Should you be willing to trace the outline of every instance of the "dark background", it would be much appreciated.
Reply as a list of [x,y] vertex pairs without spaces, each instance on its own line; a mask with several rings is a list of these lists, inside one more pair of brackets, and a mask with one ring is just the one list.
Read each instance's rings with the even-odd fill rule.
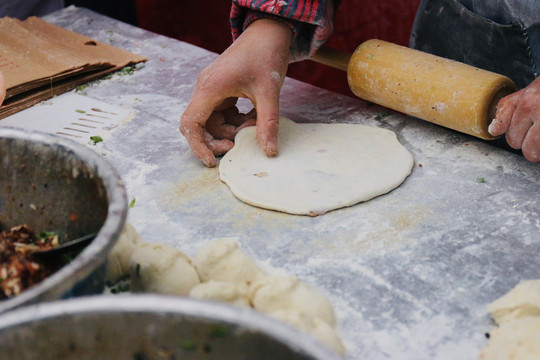
[[[88,8],[105,15],[140,27],[145,29],[190,43],[220,54],[232,41],[228,17],[231,4],[230,0],[93,0],[66,0],[66,5],[74,5]],[[364,0],[342,0],[336,15],[335,30],[327,45],[339,50],[351,53],[365,40],[376,38],[407,46],[411,27],[420,0],[384,0],[380,1]],[[288,76],[340,93],[353,96],[348,87],[345,72],[309,61],[290,64]]]

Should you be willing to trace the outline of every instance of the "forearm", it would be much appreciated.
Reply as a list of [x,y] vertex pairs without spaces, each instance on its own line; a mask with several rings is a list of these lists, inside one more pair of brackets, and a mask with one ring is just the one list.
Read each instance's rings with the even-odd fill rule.
[[331,34],[333,30],[334,11],[340,1],[336,0],[320,0],[317,2],[302,0],[297,0],[277,1],[273,0],[256,2],[252,0],[233,0],[230,17],[233,39],[237,39],[240,35],[253,21],[263,18],[269,18],[286,23],[290,27],[293,32],[293,40],[291,48],[291,62],[305,59],[311,57],[328,38]]

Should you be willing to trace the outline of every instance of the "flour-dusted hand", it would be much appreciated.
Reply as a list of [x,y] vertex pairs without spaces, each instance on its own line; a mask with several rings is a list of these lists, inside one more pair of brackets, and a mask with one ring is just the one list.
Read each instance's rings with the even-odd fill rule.
[[494,136],[505,134],[507,143],[513,148],[517,149],[521,149],[526,159],[532,162],[540,162],[540,77],[525,88],[506,97],[500,100],[495,118],[489,127],[489,132]]
[[[185,136],[194,155],[210,168],[216,165],[215,156],[222,155],[232,148],[235,134],[243,127],[256,123],[258,140],[267,155],[272,156],[277,155],[277,136],[279,120],[279,96],[289,62],[289,53],[293,34],[288,25],[279,21],[267,19],[261,19],[252,23],[228,49],[199,74],[192,98],[181,118],[180,131]],[[240,114],[235,106],[239,97],[250,99],[256,110],[247,114]]]

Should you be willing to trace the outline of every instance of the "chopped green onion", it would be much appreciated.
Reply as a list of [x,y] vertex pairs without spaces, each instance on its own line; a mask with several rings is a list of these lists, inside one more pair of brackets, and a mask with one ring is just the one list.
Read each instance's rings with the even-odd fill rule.
[[103,141],[103,138],[100,136],[91,136],[90,139],[93,143],[93,145],[97,145],[96,144]]
[[86,95],[85,89],[86,90],[89,86],[89,84],[82,84],[84,85],[77,86],[75,90],[76,92]]
[[216,337],[224,337],[228,335],[228,329],[222,326],[214,326],[212,329],[212,335]]
[[45,239],[50,237],[57,236],[57,234],[53,232],[42,231],[38,233],[37,236],[40,239]]

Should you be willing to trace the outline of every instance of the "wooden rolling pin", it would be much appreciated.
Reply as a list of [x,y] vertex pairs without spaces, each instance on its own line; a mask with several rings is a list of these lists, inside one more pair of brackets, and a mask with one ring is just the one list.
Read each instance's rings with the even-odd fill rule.
[[458,62],[387,42],[373,39],[362,43],[351,55],[324,47],[314,56],[313,60],[338,69],[347,71],[348,83],[353,93],[360,98],[397,111],[464,133],[488,140],[495,139],[488,133],[487,129],[495,115],[497,103],[500,99],[516,90],[515,84],[507,77]]

